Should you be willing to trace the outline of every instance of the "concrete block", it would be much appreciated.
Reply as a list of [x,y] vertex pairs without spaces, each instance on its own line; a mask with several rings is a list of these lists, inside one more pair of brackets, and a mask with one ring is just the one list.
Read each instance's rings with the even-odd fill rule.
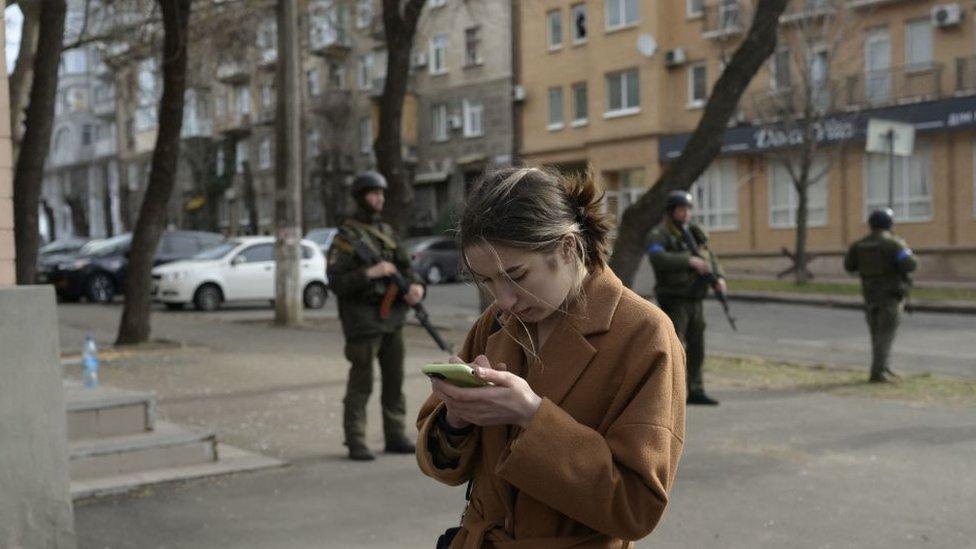
[[144,404],[129,405],[100,409],[75,411],[67,413],[68,423],[68,440],[76,440],[101,437],[110,437],[147,432],[150,428],[147,424],[147,410]]
[[74,548],[73,520],[69,486],[66,439],[66,424],[60,372],[58,333],[53,289],[49,285],[0,289],[0,377],[0,453],[0,546],[12,547]]
[[166,468],[180,467],[211,462],[217,460],[216,437],[211,431],[181,428],[171,424],[161,423],[156,431],[132,435],[75,441],[71,443],[70,458],[70,472],[73,480],[120,475]]

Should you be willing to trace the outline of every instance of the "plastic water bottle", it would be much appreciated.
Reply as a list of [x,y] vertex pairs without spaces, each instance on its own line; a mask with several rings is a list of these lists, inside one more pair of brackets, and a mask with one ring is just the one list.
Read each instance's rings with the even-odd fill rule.
[[99,362],[97,355],[97,347],[94,340],[90,334],[88,334],[84,344],[82,356],[83,373],[82,380],[85,387],[91,389],[97,388],[99,384],[98,376]]

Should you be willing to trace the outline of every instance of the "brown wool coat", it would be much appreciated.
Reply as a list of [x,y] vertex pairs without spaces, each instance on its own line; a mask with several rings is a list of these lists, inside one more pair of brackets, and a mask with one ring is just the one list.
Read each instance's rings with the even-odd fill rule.
[[515,318],[501,316],[502,329],[491,330],[497,309],[490,307],[469,333],[459,357],[469,362],[482,353],[494,364],[503,363],[523,377],[544,401],[526,430],[511,426],[476,428],[459,447],[462,453],[457,469],[438,469],[432,461],[429,436],[443,404],[432,395],[419,412],[417,457],[422,472],[448,485],[460,485],[473,478],[472,495],[451,548],[561,548],[566,547],[621,548],[651,533],[665,512],[683,445],[685,421],[685,354],[671,323],[661,310],[627,289],[608,268],[591,275],[584,284],[585,306],[572,307],[552,332],[539,354],[541,361],[526,367],[520,346],[506,333],[518,334]]

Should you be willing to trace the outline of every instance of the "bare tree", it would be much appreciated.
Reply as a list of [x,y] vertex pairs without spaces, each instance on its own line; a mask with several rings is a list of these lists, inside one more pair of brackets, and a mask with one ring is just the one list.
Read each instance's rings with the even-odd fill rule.
[[378,169],[385,177],[389,184],[387,213],[389,222],[402,234],[406,233],[412,210],[414,192],[403,158],[401,132],[403,110],[410,70],[411,51],[425,0],[382,0],[383,27],[387,44],[387,67],[383,93],[379,100],[379,130],[374,145]]
[[33,81],[30,87],[30,99],[25,118],[25,128],[21,149],[16,161],[13,185],[15,245],[16,249],[16,276],[18,284],[34,284],[38,244],[38,214],[44,163],[49,150],[54,114],[54,105],[58,82],[58,70],[64,33],[66,5],[64,0],[49,0],[42,3],[39,13],[37,48],[33,66]]
[[771,89],[753,94],[751,110],[753,117],[763,130],[772,146],[770,153],[774,171],[778,167],[789,179],[796,194],[795,223],[795,248],[792,254],[783,250],[793,261],[793,266],[781,274],[793,272],[796,284],[805,284],[813,276],[806,267],[808,261],[807,241],[810,210],[810,194],[815,185],[825,185],[825,178],[843,148],[836,146],[853,137],[852,133],[844,130],[851,121],[839,122],[830,119],[837,114],[841,89],[833,75],[851,60],[853,30],[851,22],[857,20],[844,0],[805,0],[796,5],[785,15],[779,38],[779,45],[773,57]]
[[153,261],[166,218],[166,210],[175,181],[183,116],[186,78],[189,21],[192,0],[159,0],[164,29],[162,59],[163,89],[158,111],[159,128],[148,185],[133,235],[126,286],[126,298],[116,343],[120,345],[146,342],[150,333],[150,277]]
[[752,79],[775,49],[779,19],[786,8],[788,0],[758,0],[748,33],[733,54],[706,103],[702,117],[678,159],[667,166],[653,187],[624,212],[618,231],[610,266],[627,286],[632,283],[643,256],[646,234],[657,224],[664,214],[665,196],[675,189],[688,190],[720,152],[723,138],[729,120],[736,110],[740,99]]
[[21,39],[14,69],[9,78],[9,93],[12,151],[12,158],[17,161],[24,124],[25,110],[29,99],[33,75],[34,57],[37,49],[40,21],[40,0],[20,0],[17,4],[23,15],[21,30]]

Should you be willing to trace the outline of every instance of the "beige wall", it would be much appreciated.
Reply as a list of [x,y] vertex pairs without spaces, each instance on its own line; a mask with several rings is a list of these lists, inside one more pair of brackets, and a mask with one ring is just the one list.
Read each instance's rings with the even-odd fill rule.
[[[11,285],[15,283],[12,188],[13,168],[11,149],[9,99],[9,90],[5,63],[0,63],[0,287]],[[5,26],[0,22],[0,44],[5,44]]]

